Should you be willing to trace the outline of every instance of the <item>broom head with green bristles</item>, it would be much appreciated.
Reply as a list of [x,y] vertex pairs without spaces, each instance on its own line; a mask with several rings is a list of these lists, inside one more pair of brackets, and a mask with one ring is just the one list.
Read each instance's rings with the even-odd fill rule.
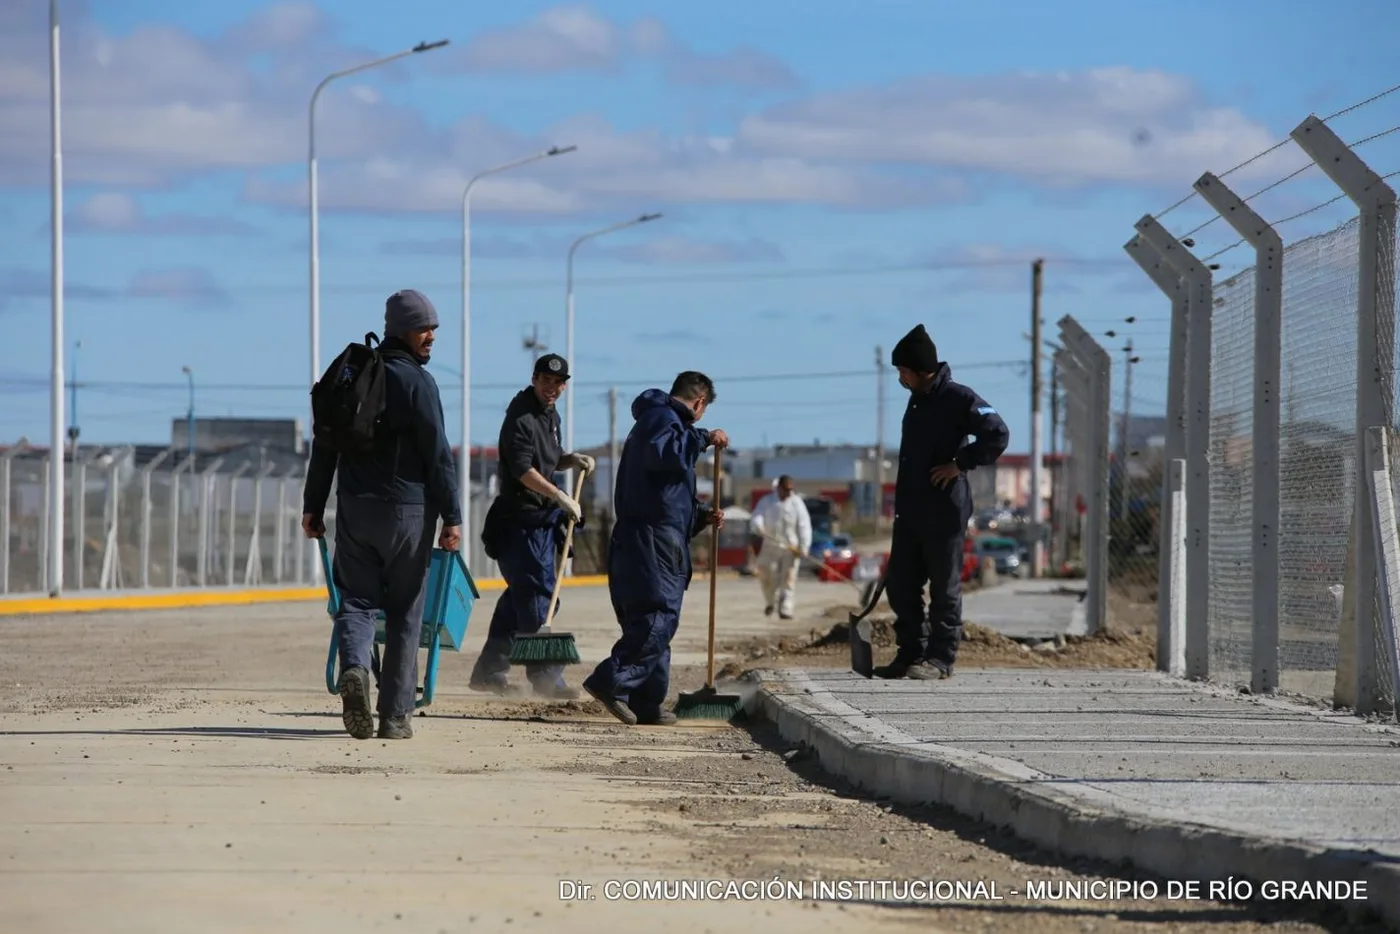
[[744,714],[744,701],[740,695],[719,692],[712,686],[706,686],[696,691],[679,694],[674,707],[674,713],[678,719],[689,719],[730,721],[742,718]]
[[515,634],[509,655],[509,664],[520,665],[535,663],[564,664],[578,664],[581,660],[574,637],[571,633],[542,631],[532,634]]

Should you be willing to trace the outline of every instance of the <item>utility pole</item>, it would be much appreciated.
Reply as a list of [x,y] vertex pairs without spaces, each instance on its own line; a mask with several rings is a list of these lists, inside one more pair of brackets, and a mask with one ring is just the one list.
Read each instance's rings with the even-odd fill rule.
[[885,419],[885,371],[882,347],[877,345],[875,349],[875,362],[877,381],[877,407],[875,485],[876,530],[883,528],[884,520],[883,510],[885,477],[884,471],[885,453],[884,435]]
[[[547,344],[541,339],[539,331],[539,323],[532,324],[532,332],[523,339],[523,348],[531,353],[532,357],[532,363],[538,360],[543,353],[548,350]],[[569,361],[571,365],[573,361]]]
[[1043,259],[1038,258],[1032,262],[1031,353],[1031,401],[1030,476],[1029,508],[1032,537],[1030,577],[1040,578],[1043,561],[1042,508],[1041,484],[1042,480],[1042,396],[1041,373],[1042,369],[1041,306]]
[[616,522],[616,499],[617,469],[620,456],[617,432],[617,413],[618,391],[615,386],[609,389],[609,512],[612,523]]
[[1052,538],[1051,559],[1059,567],[1062,561],[1060,541],[1065,532],[1063,528],[1055,529],[1057,518],[1064,516],[1062,499],[1066,492],[1063,466],[1060,462],[1058,441],[1060,430],[1059,421],[1060,381],[1057,357],[1052,356],[1050,390],[1050,408],[1051,424],[1050,445],[1051,481],[1051,534]]

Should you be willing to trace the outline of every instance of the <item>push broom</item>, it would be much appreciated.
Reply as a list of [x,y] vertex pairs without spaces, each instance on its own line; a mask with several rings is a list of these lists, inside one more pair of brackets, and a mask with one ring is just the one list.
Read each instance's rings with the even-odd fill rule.
[[[719,693],[715,687],[715,644],[717,589],[717,570],[719,547],[719,528],[712,524],[710,555],[707,677],[705,686],[698,691],[679,694],[674,709],[677,719],[693,719],[730,721],[743,713],[744,699],[736,694]],[[714,469],[712,489],[712,499],[715,510],[720,508],[720,461],[718,449],[714,449]]]
[[[558,605],[563,577],[563,564],[570,552],[575,524],[571,517],[567,526],[563,549],[555,569],[555,581],[545,622],[538,632],[531,634],[516,634],[512,643],[508,661],[513,665],[522,665],[532,663],[559,664],[578,664],[581,660],[573,634],[567,632],[555,633],[549,630]],[[587,473],[580,469],[574,488],[573,497],[577,500]]]

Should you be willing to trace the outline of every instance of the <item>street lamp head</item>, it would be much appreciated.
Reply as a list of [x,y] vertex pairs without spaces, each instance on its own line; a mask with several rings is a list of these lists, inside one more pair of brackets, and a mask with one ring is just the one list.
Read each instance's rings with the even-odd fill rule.
[[545,152],[545,156],[551,157],[570,153],[577,150],[577,145],[568,145],[570,146],[560,147],[556,146],[551,148]]
[[443,47],[448,45],[450,40],[446,39],[442,39],[434,42],[421,42],[412,49],[412,52],[419,53],[432,50]]
[[188,366],[182,366],[181,371],[183,374],[190,375],[192,374],[192,369]]
[[637,218],[637,223],[645,223],[662,217],[662,213],[651,213],[649,214],[644,214]]

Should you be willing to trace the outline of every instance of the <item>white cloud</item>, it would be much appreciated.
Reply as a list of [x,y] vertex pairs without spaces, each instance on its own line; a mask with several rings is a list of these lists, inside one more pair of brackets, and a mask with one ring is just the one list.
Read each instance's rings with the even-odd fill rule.
[[480,32],[470,40],[457,58],[466,70],[545,73],[584,70],[611,70],[618,66],[622,52],[617,30],[612,24],[580,4],[548,8],[523,24]]
[[[1068,186],[1107,182],[1137,184],[1188,184],[1209,166],[1221,171],[1274,143],[1273,132],[1232,108],[1206,106],[1189,79],[1156,71],[1109,68],[1070,73],[1021,73],[968,78],[937,75],[903,79],[879,86],[825,93],[774,107],[740,122],[737,143],[754,151],[844,162],[915,164],[969,172],[998,172],[1044,184]],[[1275,167],[1264,159],[1249,168],[1256,174],[1270,174]]]
[[[615,244],[594,241],[587,249],[589,254],[630,263],[653,265],[690,265],[765,262],[782,262],[786,259],[778,244],[757,238],[742,240],[716,240],[676,234],[664,234],[656,237],[640,235],[635,243]],[[563,236],[512,237],[494,236],[473,238],[472,250],[474,258],[520,259],[545,257],[563,259],[575,235]],[[385,241],[380,246],[381,252],[390,255],[461,255],[461,237]]]
[[197,236],[208,235],[245,235],[252,232],[252,226],[233,218],[179,213],[147,215],[137,197],[125,192],[101,192],[78,204],[65,218],[65,231],[69,233],[129,233],[150,235]]
[[195,267],[180,267],[171,269],[142,271],[133,276],[126,290],[126,296],[135,299],[150,299],[168,301],[191,310],[206,310],[226,305],[229,297],[223,288],[206,269]]

